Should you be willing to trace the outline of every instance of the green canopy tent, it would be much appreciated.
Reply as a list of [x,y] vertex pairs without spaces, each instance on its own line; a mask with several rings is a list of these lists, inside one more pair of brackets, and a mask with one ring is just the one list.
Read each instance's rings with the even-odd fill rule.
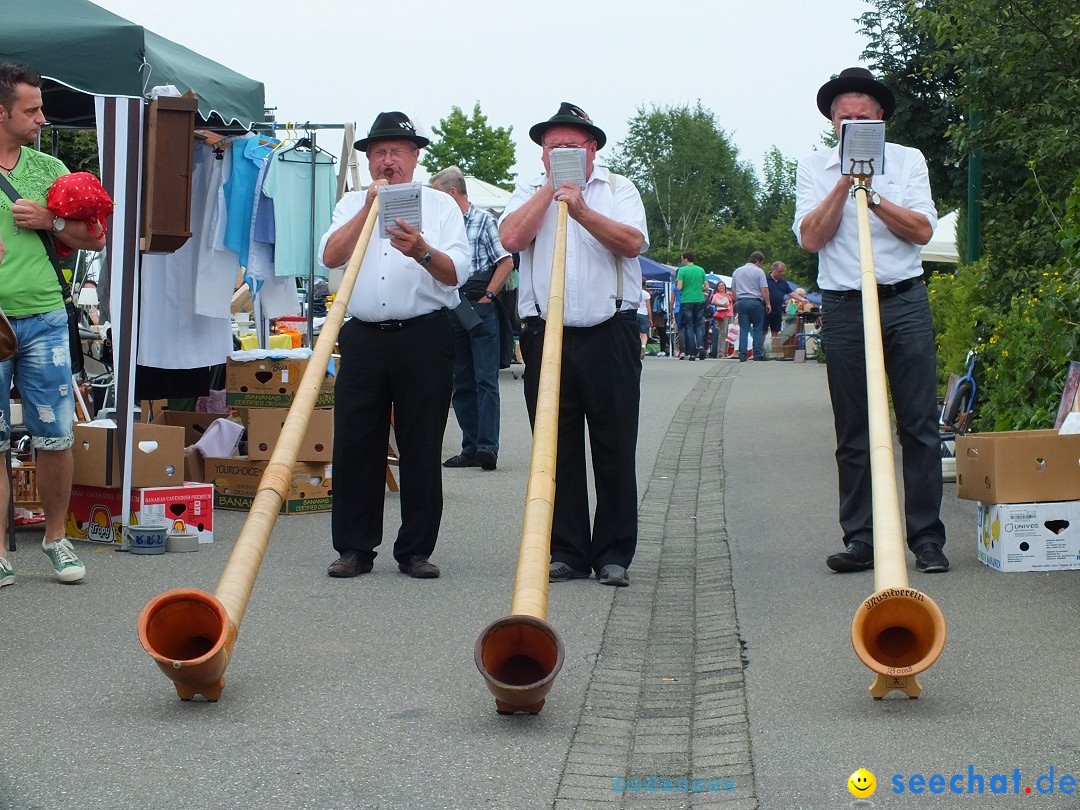
[[0,0],[0,19],[4,20],[0,37],[0,61],[29,64],[47,79],[43,92],[46,113],[52,123],[64,126],[92,128],[95,122],[94,96],[142,98],[156,85],[175,85],[181,93],[191,90],[199,97],[199,115],[209,127],[247,128],[263,119],[265,86],[85,0]]
[[128,502],[131,485],[132,416],[138,336],[137,310],[141,264],[139,234],[146,100],[152,86],[172,84],[182,93],[191,90],[199,97],[199,116],[207,128],[243,130],[264,119],[264,86],[85,0],[0,0],[0,61],[27,64],[43,76],[44,113],[51,122],[61,127],[97,129],[102,183],[116,204],[106,239],[108,284],[114,354],[114,383],[123,472],[122,503]]

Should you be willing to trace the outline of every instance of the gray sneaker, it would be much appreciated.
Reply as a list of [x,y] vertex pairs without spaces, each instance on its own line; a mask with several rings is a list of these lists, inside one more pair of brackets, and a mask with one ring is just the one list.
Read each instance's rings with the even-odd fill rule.
[[0,587],[6,586],[14,583],[14,573],[12,565],[6,558],[0,557]]
[[78,558],[70,541],[64,537],[52,543],[42,542],[42,550],[50,559],[56,578],[62,582],[69,583],[83,579],[86,573],[84,565]]
[[[597,575],[597,578],[601,584],[618,587],[624,587],[629,585],[629,576],[627,571],[624,567],[614,564],[609,564],[601,567]],[[694,360],[693,355],[689,359]]]

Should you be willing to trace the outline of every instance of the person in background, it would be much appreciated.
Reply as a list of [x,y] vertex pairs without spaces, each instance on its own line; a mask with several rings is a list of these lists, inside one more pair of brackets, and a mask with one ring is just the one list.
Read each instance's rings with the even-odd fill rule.
[[[8,452],[11,442],[11,392],[13,382],[21,393],[24,419],[36,454],[37,486],[45,515],[45,533],[40,546],[51,562],[54,576],[66,584],[84,579],[86,570],[65,533],[64,525],[72,486],[74,405],[68,336],[68,317],[56,272],[39,234],[70,248],[102,251],[105,236],[95,237],[85,221],[56,217],[45,206],[48,189],[57,178],[70,173],[63,163],[26,145],[36,141],[46,120],[43,112],[42,77],[26,65],[0,63],[0,172],[21,198],[16,201],[0,190],[0,307],[10,320],[18,342],[15,356],[0,365],[0,451]],[[0,587],[14,584],[14,569],[5,552],[11,494],[11,478],[0,474]]]
[[[414,578],[437,578],[441,570],[429,560],[437,541],[443,506],[440,455],[450,402],[455,344],[447,311],[459,303],[457,288],[468,276],[470,250],[461,211],[450,196],[428,187],[421,189],[423,231],[398,218],[388,229],[389,239],[373,233],[365,252],[339,338],[342,362],[335,386],[334,435],[335,488],[331,524],[333,546],[340,556],[327,569],[330,577],[354,577],[371,571],[383,534],[386,462],[392,412],[399,453],[401,524],[392,550],[400,571]],[[380,187],[412,182],[420,149],[428,143],[405,113],[394,111],[379,113],[366,136],[355,143],[355,148],[366,153],[372,184],[364,191],[347,193],[336,206],[329,231],[322,238],[319,249],[320,261],[331,270],[348,264]]]
[[681,257],[681,264],[676,276],[676,287],[681,293],[681,308],[684,339],[683,346],[683,355],[688,356],[691,361],[705,358],[704,327],[705,297],[708,290],[708,285],[704,269],[694,263],[695,259],[692,252],[684,252]]
[[[558,202],[568,207],[564,317],[555,498],[553,508],[549,580],[555,582],[588,577],[594,572],[602,585],[628,586],[628,570],[636,550],[638,509],[636,459],[640,396],[641,356],[636,312],[642,275],[637,257],[648,248],[645,208],[633,183],[595,164],[596,153],[606,144],[606,136],[580,108],[565,101],[551,118],[533,126],[528,134],[543,149],[541,157],[547,174],[518,183],[501,220],[500,235],[507,250],[522,252],[519,306],[522,317],[521,349],[525,364],[525,395],[531,423],[535,420],[551,272],[553,266]],[[585,187],[567,183],[553,189],[550,174],[551,150],[565,148],[585,150]],[[585,440],[586,423],[591,444],[596,500],[595,514],[590,522]]]
[[736,298],[736,310],[739,320],[739,343],[738,352],[740,362],[746,362],[748,343],[752,337],[753,354],[754,360],[763,361],[768,359],[763,347],[763,331],[765,327],[766,316],[771,310],[768,286],[762,267],[764,256],[760,251],[755,251],[750,255],[748,263],[736,269],[731,276]]
[[443,462],[447,468],[480,467],[485,470],[496,470],[499,446],[500,414],[499,370],[500,366],[500,327],[497,294],[503,287],[513,267],[513,258],[500,244],[495,217],[469,203],[465,178],[459,167],[453,166],[442,170],[430,179],[432,187],[449,194],[462,212],[471,248],[470,276],[458,293],[479,317],[479,323],[467,330],[456,317],[451,319],[455,342],[452,403],[462,435],[461,452]]
[[[936,352],[934,327],[919,249],[930,240],[937,222],[925,159],[918,150],[886,142],[884,172],[871,178],[868,207],[878,293],[885,366],[903,459],[904,501],[907,546],[914,553],[917,571],[931,573],[948,571],[949,563],[943,552],[945,530],[940,515],[942,480],[936,392]],[[853,176],[842,174],[838,148],[815,152],[798,163],[796,208],[793,230],[803,248],[818,255],[823,337],[835,429],[843,551],[829,555],[825,563],[836,572],[858,571],[873,567],[874,526],[872,504],[866,371],[864,350],[860,246]],[[822,85],[817,96],[817,109],[831,121],[838,138],[844,121],[889,119],[896,107],[892,91],[863,68],[854,67]]]
[[769,292],[770,309],[765,328],[775,337],[781,333],[783,326],[783,317],[785,313],[786,299],[795,290],[795,285],[785,280],[786,266],[782,261],[776,261],[771,266],[770,272],[766,276]]
[[718,357],[722,357],[726,354],[725,350],[727,335],[733,312],[733,300],[724,281],[718,281],[715,290],[712,295],[710,302],[714,309],[712,320],[712,341],[710,351],[710,357],[714,359]]
[[641,342],[641,357],[645,358],[650,327],[651,307],[652,298],[646,287],[645,281],[643,280],[640,300],[637,312],[637,317],[638,329]]
[[780,335],[780,345],[784,345],[795,336],[798,328],[798,314],[810,305],[805,296],[805,289],[800,287],[795,289],[788,298],[784,306],[783,325]]

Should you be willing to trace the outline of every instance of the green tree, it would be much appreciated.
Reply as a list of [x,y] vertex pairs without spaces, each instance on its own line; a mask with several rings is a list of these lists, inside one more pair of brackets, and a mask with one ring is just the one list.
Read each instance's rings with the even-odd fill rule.
[[1058,238],[1067,198],[1080,165],[1080,154],[1076,149],[1075,123],[1080,112],[1080,11],[1075,3],[1046,4],[1032,0],[936,0],[934,7],[918,9],[917,23],[939,46],[928,62],[928,70],[957,75],[953,101],[957,109],[982,111],[982,123],[972,128],[965,119],[955,122],[948,132],[955,156],[962,157],[981,146],[984,156],[983,204],[984,249],[1006,268],[1009,285],[1035,285],[1045,265],[1063,255]]
[[[87,171],[100,177],[96,133],[91,130],[58,130],[58,143],[57,156],[72,172]],[[51,154],[52,150],[52,128],[45,128],[42,132],[42,150]]]
[[920,149],[926,158],[933,193],[940,210],[948,211],[962,204],[966,196],[966,164],[944,134],[963,119],[954,99],[960,74],[955,65],[931,65],[940,46],[933,32],[918,15],[934,16],[940,13],[947,0],[867,0],[874,7],[859,17],[860,31],[869,41],[861,56],[871,69],[893,92],[897,102],[895,111],[888,125],[888,140]]
[[421,163],[427,171],[433,174],[451,165],[456,165],[466,174],[511,190],[514,174],[510,171],[516,160],[514,143],[511,139],[512,128],[489,126],[487,116],[482,113],[480,104],[476,101],[471,117],[465,115],[460,107],[453,105],[450,114],[431,129],[438,139],[432,141],[426,149]]
[[798,161],[786,159],[777,147],[773,146],[766,154],[763,167],[764,175],[764,183],[758,199],[758,217],[762,225],[767,227],[776,219],[786,219],[789,227],[794,215],[795,191],[795,183]]
[[628,137],[616,145],[607,163],[610,168],[634,181],[642,196],[649,224],[651,245],[678,252],[693,247],[692,240],[703,226],[710,223],[715,226],[731,222],[746,228],[753,226],[757,218],[755,198],[758,182],[752,167],[739,161],[737,149],[719,126],[713,113],[698,103],[694,107],[682,106],[639,108],[636,116],[630,120]]
[[[1050,426],[1069,359],[1076,359],[1080,335],[1076,314],[1080,309],[1080,188],[1074,185],[1080,175],[1080,152],[1076,151],[1075,124],[1080,112],[1080,11],[1075,3],[1051,4],[1026,0],[870,0],[881,14],[878,21],[863,18],[864,30],[872,40],[866,56],[892,86],[898,98],[898,119],[889,129],[925,152],[933,173],[945,171],[945,180],[934,180],[937,199],[965,183],[965,159],[977,148],[983,152],[982,211],[984,258],[974,265],[960,267],[954,280],[934,278],[935,318],[939,331],[939,364],[955,372],[965,342],[981,352],[981,428],[1014,429]],[[946,121],[946,151],[936,151],[933,141]],[[944,116],[920,136],[921,123],[934,121],[935,111]],[[912,115],[906,126],[899,110],[909,104]],[[979,111],[982,121],[974,126],[967,112]]]

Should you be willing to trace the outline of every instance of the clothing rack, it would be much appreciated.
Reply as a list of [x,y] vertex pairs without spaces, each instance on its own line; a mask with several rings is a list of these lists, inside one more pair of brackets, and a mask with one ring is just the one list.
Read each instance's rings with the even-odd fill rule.
[[[252,125],[250,132],[303,131],[309,142],[311,161],[311,205],[310,230],[312,237],[312,245],[309,263],[306,293],[307,300],[306,305],[307,333],[310,346],[314,346],[313,300],[316,264],[314,241],[316,222],[316,203],[317,189],[316,176],[318,156],[320,151],[317,145],[317,131],[322,130],[346,130],[354,124],[334,124],[303,122],[261,122]],[[333,162],[338,162],[335,156],[331,155]]]

